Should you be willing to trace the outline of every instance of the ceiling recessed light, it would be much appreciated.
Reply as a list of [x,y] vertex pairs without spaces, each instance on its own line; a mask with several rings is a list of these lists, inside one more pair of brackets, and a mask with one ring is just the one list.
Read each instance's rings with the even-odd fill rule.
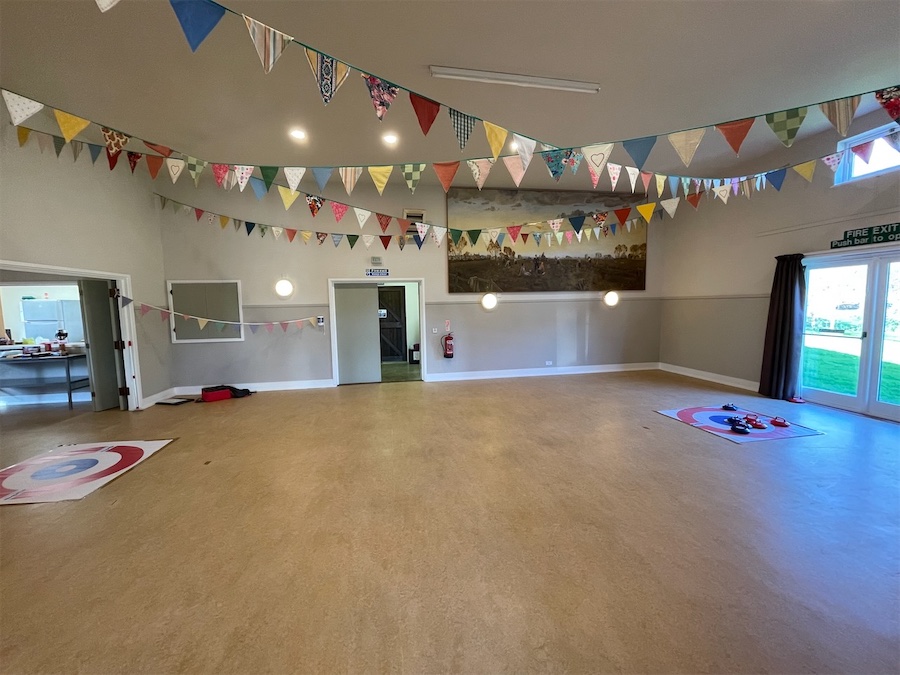
[[306,138],[306,132],[301,129],[295,128],[290,131],[289,134],[293,139],[302,140]]
[[395,145],[398,141],[398,136],[393,133],[387,133],[382,136],[384,142],[389,145]]

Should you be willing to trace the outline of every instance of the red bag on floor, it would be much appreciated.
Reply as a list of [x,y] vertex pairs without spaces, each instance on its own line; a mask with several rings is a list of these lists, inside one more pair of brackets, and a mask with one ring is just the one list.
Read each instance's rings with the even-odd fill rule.
[[201,393],[201,400],[204,402],[211,402],[233,398],[230,389],[215,389],[209,388],[212,390],[203,389]]

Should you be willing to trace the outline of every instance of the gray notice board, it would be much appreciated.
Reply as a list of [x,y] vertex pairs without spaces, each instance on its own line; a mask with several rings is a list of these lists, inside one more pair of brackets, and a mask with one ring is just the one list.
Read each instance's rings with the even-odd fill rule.
[[244,340],[243,321],[240,281],[234,280],[213,281],[207,280],[195,281],[168,281],[170,315],[169,319],[173,343],[198,342],[227,342]]

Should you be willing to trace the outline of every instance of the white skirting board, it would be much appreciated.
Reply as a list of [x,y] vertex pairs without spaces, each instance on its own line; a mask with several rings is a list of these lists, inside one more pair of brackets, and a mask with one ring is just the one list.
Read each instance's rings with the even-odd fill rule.
[[[634,363],[524,369],[518,369],[427,374],[422,377],[425,382],[440,382],[547,376],[655,370],[660,370],[750,391],[758,391],[758,382],[692,369],[670,364],[653,362]],[[249,389],[254,392],[267,391],[287,391],[336,387],[336,383],[330,379],[318,380],[247,383],[238,383],[231,386]],[[145,409],[164,399],[182,395],[197,395],[201,393],[202,385],[171,388],[145,398],[141,399],[141,409]]]
[[680,366],[664,363],[659,363],[658,366],[660,370],[693,378],[712,382],[741,389],[757,392],[759,388],[759,382],[732,377],[710,372],[697,370]]
[[425,374],[422,379],[427,382],[459,381],[470,380],[528,377],[617,372],[648,370],[654,370],[659,368],[659,364],[655,362],[640,363],[610,364],[564,367],[551,367],[527,369],[518,369]]

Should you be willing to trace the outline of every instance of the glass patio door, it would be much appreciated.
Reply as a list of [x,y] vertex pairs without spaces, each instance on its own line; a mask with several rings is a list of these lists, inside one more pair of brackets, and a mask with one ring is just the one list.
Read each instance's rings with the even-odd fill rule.
[[886,254],[855,255],[838,259],[813,259],[807,263],[807,302],[805,315],[802,372],[803,397],[811,401],[900,421],[900,251]]

